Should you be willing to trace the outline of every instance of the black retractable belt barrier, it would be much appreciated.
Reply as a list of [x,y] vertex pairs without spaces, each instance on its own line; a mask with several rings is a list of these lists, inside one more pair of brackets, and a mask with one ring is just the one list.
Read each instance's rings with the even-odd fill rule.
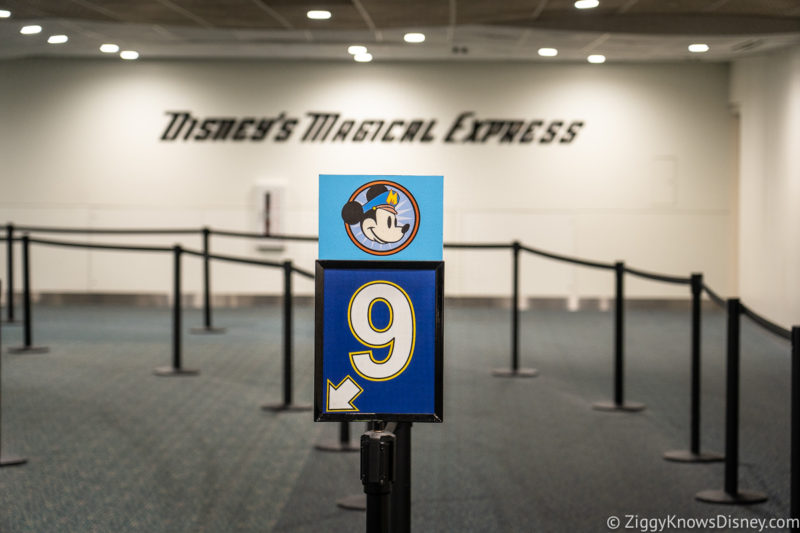
[[360,450],[360,446],[351,442],[349,422],[345,421],[341,421],[339,425],[339,437],[336,439],[326,439],[315,445],[315,448],[322,451],[335,452],[355,452]]
[[203,237],[203,307],[204,323],[203,327],[190,329],[191,333],[200,334],[211,334],[224,333],[226,328],[212,327],[212,320],[211,294],[210,285],[210,238],[211,230],[207,227],[203,227],[202,231]]
[[791,374],[791,459],[790,517],[795,520],[795,526],[791,528],[792,533],[800,532],[800,509],[800,326],[794,326],[791,331],[791,347],[792,351]]
[[27,234],[22,237],[23,287],[23,303],[25,315],[24,324],[24,346],[9,349],[9,353],[45,353],[49,352],[49,348],[42,346],[34,346],[32,336],[32,312],[30,282],[30,240]]
[[720,490],[705,490],[696,494],[696,500],[708,503],[741,504],[750,504],[763,502],[767,500],[766,495],[758,492],[739,490],[738,485],[739,433],[740,340],[740,328],[741,304],[739,299],[728,299],[727,304],[727,342],[726,395],[726,413],[725,432],[726,436],[725,455],[725,471],[724,488]]
[[512,310],[511,361],[511,365],[510,369],[493,369],[492,374],[497,377],[535,377],[538,373],[535,369],[523,368],[519,368],[519,264],[520,252],[522,248],[519,241],[514,241],[511,246],[513,254],[512,265],[512,297],[511,306]]
[[701,299],[703,288],[703,274],[694,272],[691,277],[692,308],[691,359],[691,394],[690,417],[690,450],[674,450],[665,452],[664,458],[671,461],[693,463],[722,461],[724,456],[714,453],[704,453],[700,451],[701,381]]
[[[21,465],[27,462],[27,459],[20,457],[4,454],[2,447],[2,358],[0,358],[0,467]],[[0,353],[2,350],[2,343],[0,338]],[[0,281],[0,292],[2,292],[2,284]]]
[[181,346],[182,293],[181,288],[181,259],[183,251],[181,246],[177,245],[173,247],[174,257],[174,279],[173,302],[173,314],[172,349],[173,355],[171,367],[159,367],[154,370],[154,374],[158,376],[192,376],[197,375],[200,371],[185,369],[182,367]]
[[19,324],[19,321],[15,320],[14,313],[15,304],[14,299],[14,225],[10,223],[6,224],[7,239],[6,237],[7,259],[7,318],[5,321],[6,324]]
[[313,406],[304,404],[294,404],[292,400],[292,345],[293,321],[292,290],[292,276],[294,268],[291,261],[283,262],[284,280],[283,311],[283,397],[283,403],[279,404],[270,404],[262,406],[263,410],[278,411],[303,411],[310,410]]
[[636,402],[625,402],[624,396],[624,284],[625,266],[623,262],[616,262],[614,267],[615,271],[616,290],[615,305],[615,335],[614,382],[614,397],[612,402],[597,402],[593,404],[593,409],[604,411],[622,411],[631,412],[640,411],[645,408],[644,404]]

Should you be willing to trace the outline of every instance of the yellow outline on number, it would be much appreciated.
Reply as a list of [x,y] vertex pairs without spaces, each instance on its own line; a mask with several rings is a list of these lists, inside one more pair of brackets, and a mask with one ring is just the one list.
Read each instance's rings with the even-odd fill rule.
[[[371,348],[382,348],[389,347],[389,354],[380,361],[374,358],[372,350],[349,352],[351,365],[357,374],[370,381],[387,381],[393,379],[403,373],[410,363],[415,349],[416,329],[416,319],[413,304],[410,298],[404,289],[398,285],[392,282],[384,280],[376,280],[367,283],[358,288],[354,293],[349,302],[347,312],[348,325],[353,336],[361,343]],[[381,345],[374,345],[364,342],[355,332],[352,325],[351,316],[351,310],[353,301],[358,294],[366,287],[377,283],[387,284],[395,287],[404,295],[411,311],[412,325],[412,340],[408,358],[404,366],[398,371],[392,375],[385,378],[375,378],[369,377],[361,373],[353,362],[353,356],[363,354],[367,354],[374,363],[379,364],[386,362],[393,355],[394,342],[394,338],[388,343]],[[375,331],[382,332],[388,330],[388,326],[382,330],[376,330],[373,326],[371,320],[371,316],[367,316],[371,328]],[[386,304],[392,314],[392,320],[390,326],[393,322],[393,311],[391,306],[387,300],[381,298]],[[368,310],[371,314],[371,306],[373,302],[379,300],[376,298],[370,305]]]
[[[353,403],[355,399],[363,393],[363,389],[350,375],[346,375],[340,382],[338,385],[334,385],[330,379],[327,380],[326,395],[326,411],[331,412],[343,412],[360,411]],[[348,378],[360,391],[352,398],[348,402],[351,407],[350,409],[330,409],[329,404],[330,389],[332,386],[334,390],[338,390]]]

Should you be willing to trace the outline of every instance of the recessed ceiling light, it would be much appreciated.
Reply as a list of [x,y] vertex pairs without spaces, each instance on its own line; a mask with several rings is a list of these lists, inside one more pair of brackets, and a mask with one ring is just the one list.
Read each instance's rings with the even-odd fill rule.
[[0,10],[0,18],[8,18],[11,16],[11,12],[7,10],[1,9]]
[[367,53],[367,47],[366,47],[362,45],[352,45],[348,47],[348,53],[352,55],[364,54]]
[[314,20],[325,20],[330,19],[332,15],[330,11],[324,10],[309,10],[307,13],[307,18]]
[[604,63],[606,61],[606,57],[604,55],[598,54],[588,55],[587,60],[589,63],[598,64]]
[[125,60],[135,60],[139,58],[139,53],[136,51],[127,50],[125,51],[120,52],[120,57]]
[[688,46],[688,50],[691,52],[696,53],[703,53],[709,51],[710,47],[706,44],[700,43],[696,43]]
[[539,55],[545,57],[553,57],[557,56],[558,52],[557,49],[553,48],[541,48],[537,51]]
[[68,36],[66,35],[60,34],[58,35],[52,35],[49,37],[47,42],[50,44],[62,44],[68,42]]
[[26,35],[31,35],[40,33],[42,31],[42,27],[39,25],[26,25],[28,26],[24,26],[20,29],[20,33]]
[[410,43],[421,43],[425,41],[425,35],[422,33],[415,32],[411,32],[404,35],[404,41]]
[[117,53],[119,50],[119,46],[115,44],[109,43],[105,43],[107,44],[102,44],[99,48],[101,52],[106,53]]
[[373,58],[372,54],[365,52],[366,53],[362,53],[354,55],[354,60],[357,62],[371,62]]
[[578,0],[574,3],[574,7],[578,9],[588,9],[595,8],[599,6],[599,0]]

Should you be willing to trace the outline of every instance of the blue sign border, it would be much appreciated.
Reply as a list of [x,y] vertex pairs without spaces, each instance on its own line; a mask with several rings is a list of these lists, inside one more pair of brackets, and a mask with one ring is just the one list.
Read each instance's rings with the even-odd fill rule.
[[[316,264],[315,281],[315,368],[314,391],[314,421],[370,421],[374,420],[412,422],[442,422],[443,418],[443,295],[444,261],[362,261],[318,260]],[[325,272],[338,269],[344,270],[432,271],[435,275],[435,311],[433,339],[426,339],[425,342],[433,342],[434,368],[434,413],[380,413],[356,411],[348,411],[334,412],[325,410],[325,398],[327,386],[324,377],[323,367],[324,359],[324,296]]]

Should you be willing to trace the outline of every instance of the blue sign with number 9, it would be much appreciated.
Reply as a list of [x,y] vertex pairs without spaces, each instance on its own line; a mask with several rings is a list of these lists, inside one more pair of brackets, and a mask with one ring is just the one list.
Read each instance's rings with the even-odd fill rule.
[[442,370],[441,319],[443,262],[428,262],[320,261],[317,265],[317,331],[315,391],[315,414],[317,420],[395,420],[442,421]]

